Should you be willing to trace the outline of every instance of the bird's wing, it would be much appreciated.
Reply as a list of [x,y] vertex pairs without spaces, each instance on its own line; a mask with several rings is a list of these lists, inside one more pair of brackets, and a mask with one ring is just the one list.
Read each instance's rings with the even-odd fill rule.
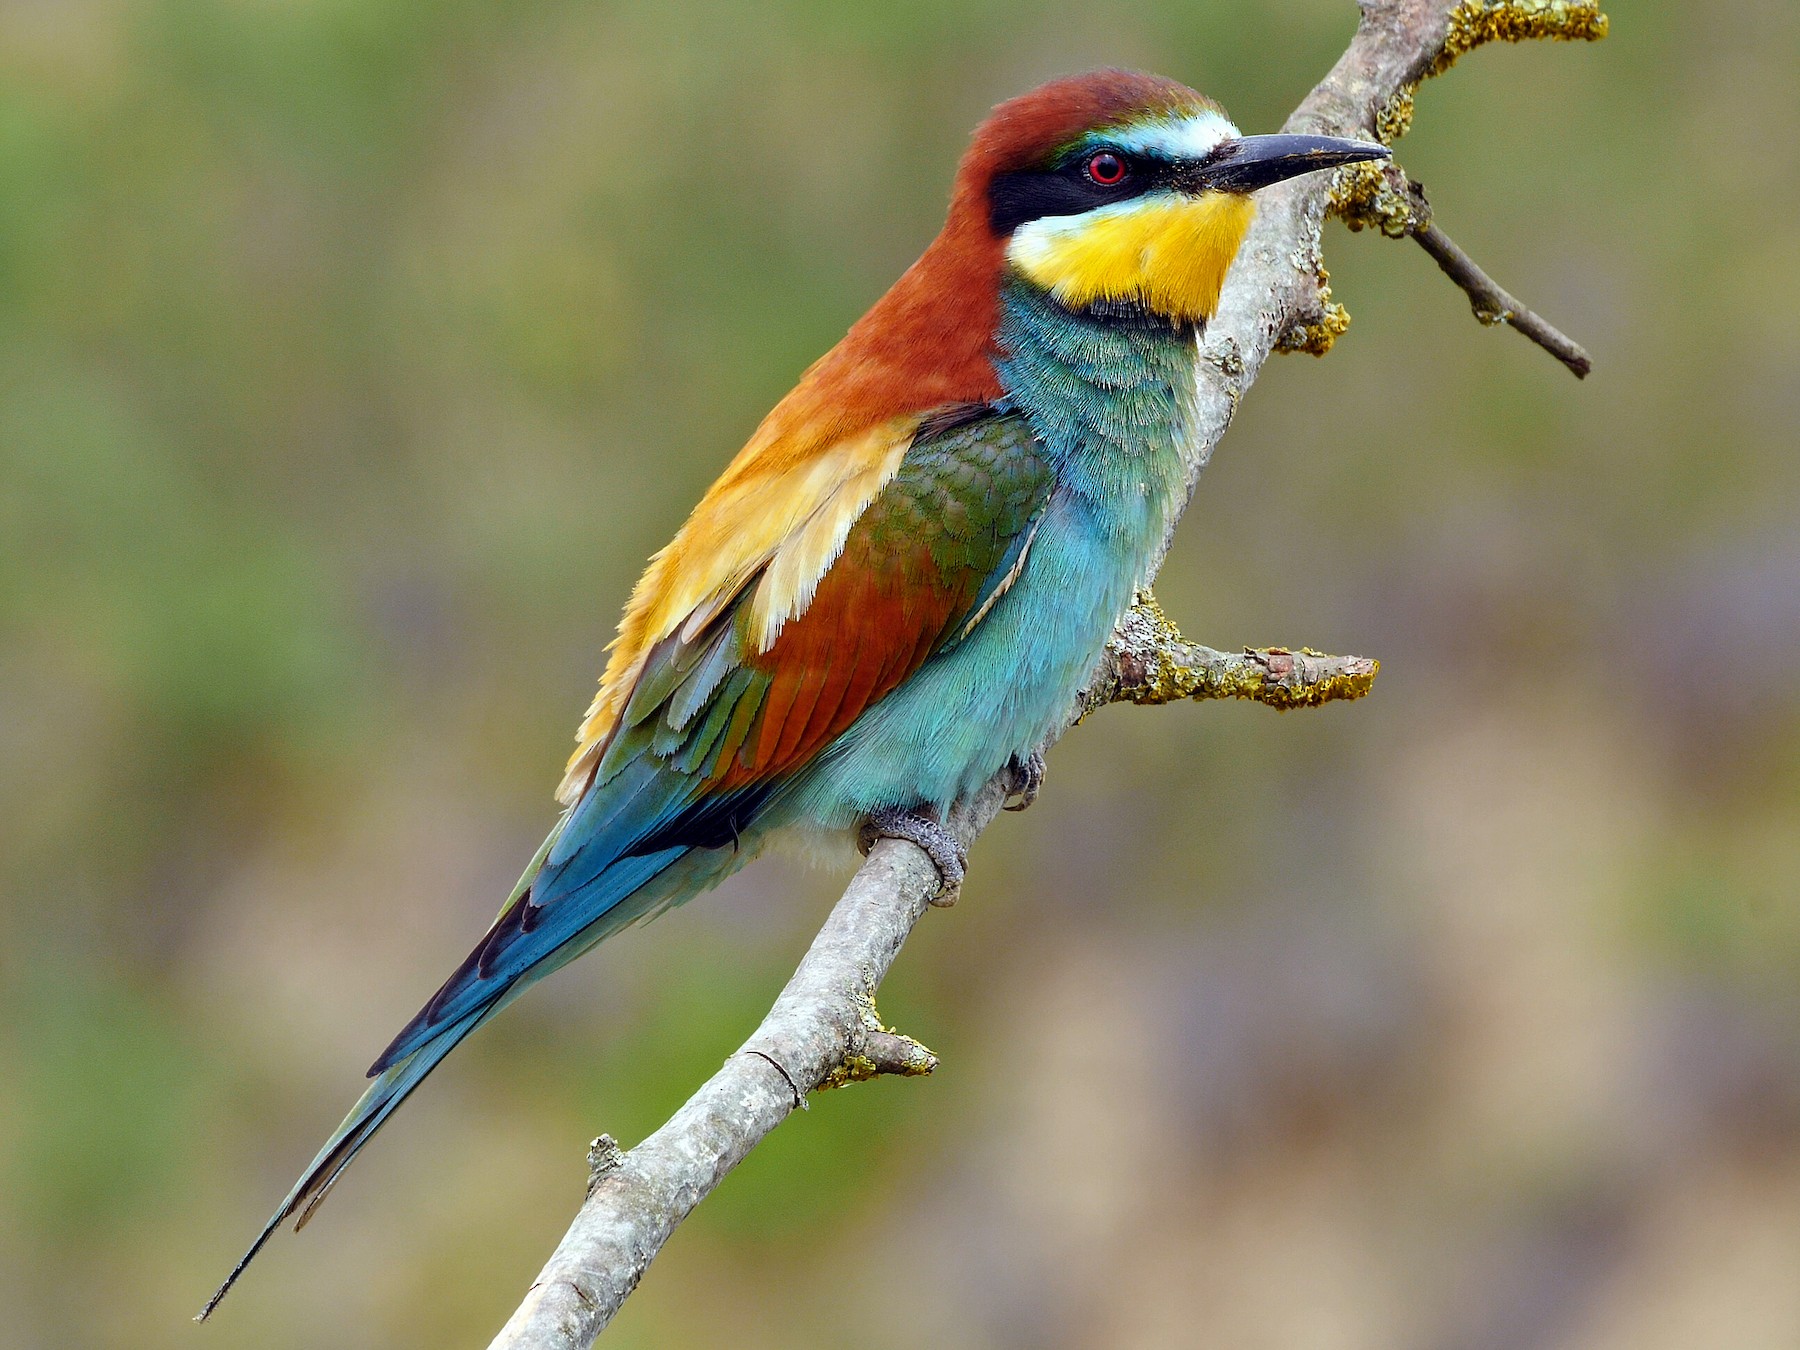
[[653,557],[629,600],[597,692],[577,734],[577,745],[556,795],[572,806],[583,794],[652,653],[673,636],[689,644],[754,586],[754,625],[758,644],[766,649],[787,621],[806,607],[821,576],[839,554],[849,530],[897,470],[922,421],[922,415],[898,417],[845,434],[834,434],[829,422],[816,416],[796,418],[792,396],[776,409],[705,496],[670,543]]
[[[582,947],[642,912],[622,903],[690,850],[730,847],[776,788],[936,652],[960,642],[1018,575],[1053,479],[1022,416],[985,410],[953,425],[937,419],[904,454],[894,473],[842,532],[840,544],[813,579],[781,548],[722,605],[702,604],[676,618],[635,664],[635,677],[598,750],[582,794],[566,815],[531,881],[511,898],[486,936],[371,1070],[383,1072],[428,1041],[439,1027],[455,1024],[579,937]],[[794,582],[770,583],[784,571],[807,582],[807,594],[769,639],[767,616],[782,604]]]
[[[1050,470],[1022,416],[988,411],[942,431],[929,424],[886,485],[846,532],[840,552],[813,584],[808,598],[771,638],[762,622],[764,596],[774,569],[705,627],[683,624],[651,649],[596,768],[595,785],[604,785],[646,753],[684,774],[703,776],[710,797],[764,789],[805,763],[936,652],[960,641],[1015,579],[1052,485]],[[682,841],[714,847],[730,838],[715,836]]]

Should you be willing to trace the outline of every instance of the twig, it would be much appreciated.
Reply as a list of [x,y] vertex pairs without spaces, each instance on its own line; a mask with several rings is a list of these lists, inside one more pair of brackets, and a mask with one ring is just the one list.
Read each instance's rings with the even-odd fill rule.
[[[938,887],[938,873],[919,848],[885,839],[874,846],[760,1028],[665,1125],[594,1177],[591,1195],[491,1350],[584,1350],[612,1318],[676,1226],[768,1133],[803,1102],[800,1091],[884,1072],[925,1072],[935,1061],[927,1050],[879,1026],[873,993]],[[1316,176],[1269,190],[1205,336],[1197,379],[1195,439],[1185,449],[1190,491],[1232,419],[1240,399],[1272,351],[1312,336],[1326,344],[1345,319],[1325,290],[1319,243],[1328,187]],[[1361,695],[1376,675],[1375,662],[1272,648],[1232,655],[1186,642],[1146,598],[1123,619],[1090,690],[1069,713],[1069,724],[1103,702],[1239,696],[1287,708]],[[1392,107],[1447,58],[1452,33],[1466,50],[1470,12],[1492,17],[1501,0],[1362,0],[1362,22],[1344,55],[1286,123],[1286,130],[1366,137],[1393,120]],[[1014,781],[1008,772],[951,811],[947,825],[966,846],[997,816]]]
[[1371,658],[1329,656],[1304,648],[1299,651],[1277,647],[1224,652],[1187,641],[1167,618],[1153,596],[1145,592],[1119,622],[1101,675],[1082,696],[1083,713],[1113,701],[1152,706],[1181,700],[1242,699],[1285,710],[1359,698],[1371,691],[1380,664]]
[[1592,370],[1591,358],[1583,348],[1499,286],[1473,259],[1435,224],[1433,209],[1420,182],[1410,179],[1402,168],[1391,160],[1384,163],[1357,165],[1341,170],[1331,197],[1331,209],[1353,232],[1372,228],[1392,238],[1410,237],[1420,244],[1452,281],[1468,295],[1475,318],[1485,325],[1507,324],[1556,357],[1580,379]]
[[1438,265],[1469,297],[1475,317],[1484,324],[1506,323],[1560,360],[1578,378],[1585,378],[1593,366],[1587,351],[1500,287],[1468,255],[1435,224],[1428,223],[1409,232]]

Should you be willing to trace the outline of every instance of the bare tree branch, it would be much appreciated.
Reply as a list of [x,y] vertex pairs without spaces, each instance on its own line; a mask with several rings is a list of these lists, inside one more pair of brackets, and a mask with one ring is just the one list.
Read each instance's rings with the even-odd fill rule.
[[[1330,198],[1330,210],[1354,230],[1373,229],[1393,238],[1412,237],[1468,296],[1474,316],[1484,325],[1507,324],[1559,359],[1579,379],[1591,372],[1592,359],[1583,348],[1503,289],[1435,223],[1422,185],[1391,161],[1355,165],[1341,171]],[[1463,0],[1448,10],[1444,39],[1430,63],[1386,99],[1370,130],[1390,146],[1410,129],[1417,86],[1425,78],[1444,73],[1464,54],[1488,42],[1533,40],[1596,41],[1607,35],[1608,21],[1597,0]],[[1322,325],[1310,326],[1289,340],[1287,348],[1322,355],[1348,324],[1348,314],[1334,305]]]
[[1428,223],[1412,232],[1414,238],[1457,285],[1469,295],[1475,317],[1484,324],[1506,323],[1562,361],[1579,378],[1585,378],[1592,368],[1592,361],[1586,350],[1502,289],[1467,254],[1435,225]]
[[[589,1197],[515,1314],[491,1344],[513,1350],[570,1350],[589,1346],[624,1301],[676,1226],[761,1139],[804,1103],[807,1091],[880,1072],[873,1049],[895,1064],[904,1057],[871,1045],[875,990],[940,883],[936,869],[921,850],[910,844],[884,839],[874,846],[760,1027],[666,1124],[621,1157],[605,1137],[595,1143]],[[966,845],[996,816],[1006,793],[997,781],[952,813],[949,827]],[[921,1048],[914,1072],[927,1072],[935,1061]]]
[[[874,846],[760,1027],[667,1123],[627,1153],[603,1135],[590,1150],[590,1188],[582,1209],[490,1350],[584,1350],[610,1321],[678,1224],[758,1142],[817,1090],[885,1073],[927,1074],[937,1061],[925,1048],[881,1025],[873,1002],[878,986],[939,885],[937,871],[918,847],[885,839]],[[1263,363],[1275,349],[1324,351],[1349,321],[1330,296],[1320,256],[1320,229],[1334,196],[1322,174],[1269,190],[1204,338],[1197,380],[1198,429],[1186,452],[1190,492]],[[1416,85],[1483,40],[1543,36],[1597,36],[1606,21],[1589,0],[1362,0],[1362,23],[1341,59],[1287,122],[1286,130],[1391,139],[1404,129]],[[1374,661],[1276,648],[1223,653],[1185,641],[1146,595],[1122,619],[1096,676],[1069,715],[1069,725],[1106,702],[1238,697],[1288,709],[1367,693],[1378,670]],[[1017,784],[1004,773],[951,812],[947,825],[966,846],[994,819]]]
[[1391,162],[1355,166],[1342,174],[1331,200],[1331,210],[1353,230],[1375,229],[1392,238],[1413,238],[1469,297],[1474,316],[1485,325],[1506,323],[1563,362],[1578,378],[1585,378],[1593,366],[1587,351],[1499,286],[1470,256],[1435,224],[1432,209],[1421,183],[1409,179],[1399,166]]

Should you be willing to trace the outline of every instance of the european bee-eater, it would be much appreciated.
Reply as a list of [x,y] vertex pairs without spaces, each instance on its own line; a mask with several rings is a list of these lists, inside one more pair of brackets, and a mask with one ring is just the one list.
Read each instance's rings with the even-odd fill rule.
[[208,1314],[280,1223],[297,1212],[303,1224],[352,1159],[401,1102],[458,1043],[527,988],[615,932],[713,886],[785,833],[851,840],[868,833],[913,839],[933,857],[950,891],[962,880],[961,850],[940,824],[949,805],[1013,763],[1034,788],[1038,748],[1069,709],[1185,495],[1182,447],[1193,422],[1198,339],[1252,219],[1255,190],[1309,171],[1388,155],[1379,145],[1308,135],[1242,136],[1214,103],[1171,79],[1108,70],[1059,80],[999,106],[976,132],[956,177],[946,224],[927,250],[771,412],[637,583],[557,797],[565,809],[485,936],[369,1069],[372,1082],[206,1308]]

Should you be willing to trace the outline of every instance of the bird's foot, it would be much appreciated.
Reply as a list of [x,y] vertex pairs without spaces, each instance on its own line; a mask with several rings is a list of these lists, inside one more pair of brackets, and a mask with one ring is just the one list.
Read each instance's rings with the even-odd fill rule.
[[956,904],[966,872],[967,850],[941,823],[917,811],[888,807],[871,812],[859,830],[858,844],[865,856],[879,838],[890,838],[908,841],[921,848],[939,872],[940,888],[929,902],[936,907],[948,907]]
[[1038,797],[1044,780],[1046,769],[1045,761],[1041,752],[1035,750],[1022,762],[1016,755],[1008,764],[1013,776],[1013,785],[1009,796],[1016,795],[1019,800],[1003,808],[1010,812],[1021,812],[1031,807]]

